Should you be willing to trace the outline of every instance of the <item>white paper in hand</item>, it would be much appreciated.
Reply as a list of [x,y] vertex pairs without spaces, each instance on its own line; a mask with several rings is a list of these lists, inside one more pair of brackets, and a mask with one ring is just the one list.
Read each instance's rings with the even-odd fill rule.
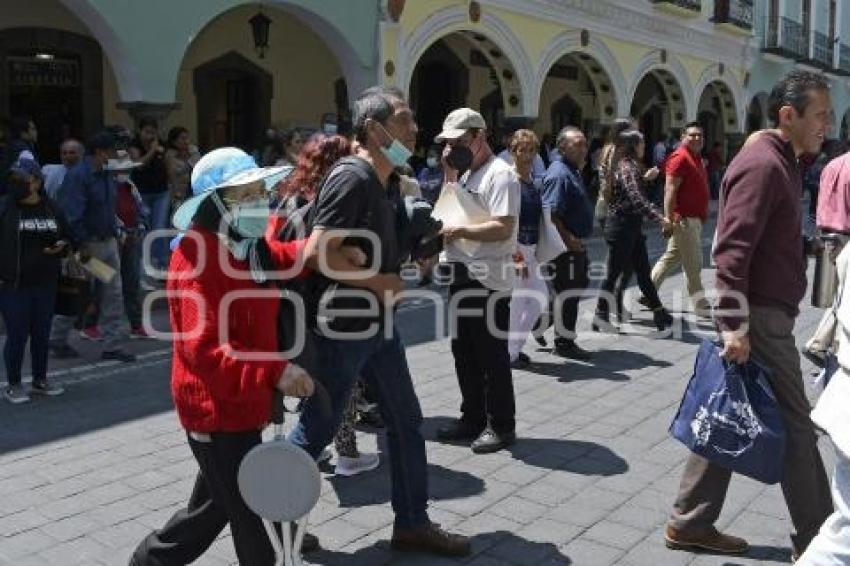
[[[439,198],[433,208],[432,217],[442,222],[444,226],[466,226],[484,223],[491,219],[489,212],[475,200],[474,196],[461,188],[457,183],[446,183],[443,187]],[[467,256],[473,257],[481,243],[465,239],[458,239],[451,244]]]

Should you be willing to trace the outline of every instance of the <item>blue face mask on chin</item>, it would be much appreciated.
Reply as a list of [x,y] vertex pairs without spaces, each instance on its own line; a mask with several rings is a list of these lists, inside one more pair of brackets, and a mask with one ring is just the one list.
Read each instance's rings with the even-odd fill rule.
[[392,163],[394,167],[401,167],[405,165],[412,155],[412,152],[397,139],[393,138],[381,124],[381,127],[389,138],[390,137],[393,141],[388,147],[382,146],[380,149],[384,156]]

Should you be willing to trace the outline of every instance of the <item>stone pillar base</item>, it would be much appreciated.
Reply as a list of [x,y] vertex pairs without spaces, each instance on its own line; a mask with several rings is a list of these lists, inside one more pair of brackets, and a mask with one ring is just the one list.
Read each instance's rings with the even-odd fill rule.
[[126,111],[132,118],[135,124],[138,125],[139,120],[144,117],[152,117],[161,125],[171,112],[181,107],[180,103],[154,103],[139,101],[134,102],[120,102],[116,104],[117,108]]

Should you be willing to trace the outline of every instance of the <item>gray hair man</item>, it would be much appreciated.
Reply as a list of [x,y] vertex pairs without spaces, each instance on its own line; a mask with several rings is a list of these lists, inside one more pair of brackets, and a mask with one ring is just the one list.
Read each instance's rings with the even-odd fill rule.
[[69,169],[81,162],[85,152],[83,144],[76,139],[70,138],[60,144],[60,164],[51,164],[45,165],[42,169],[44,177],[44,188],[50,198],[55,199],[59,188],[64,180],[66,174]]
[[552,220],[563,241],[566,251],[554,259],[555,274],[554,287],[559,296],[555,304],[561,306],[560,321],[556,326],[555,353],[563,357],[581,360],[591,359],[590,353],[578,346],[575,341],[578,315],[579,295],[589,284],[587,252],[582,240],[590,236],[593,229],[593,207],[587,193],[581,172],[586,163],[588,152],[587,140],[582,131],[572,126],[567,126],[560,131],[557,137],[556,146],[560,158],[551,163],[543,180],[543,207],[550,211]]

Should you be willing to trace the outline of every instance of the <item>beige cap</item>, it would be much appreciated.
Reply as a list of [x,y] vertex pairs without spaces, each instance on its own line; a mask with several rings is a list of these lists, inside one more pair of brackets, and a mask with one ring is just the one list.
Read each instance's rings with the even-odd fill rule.
[[447,140],[453,140],[459,138],[471,128],[486,129],[486,124],[481,114],[474,110],[469,108],[460,108],[451,112],[444,121],[443,126],[443,130],[439,135],[435,137],[435,142],[441,142]]

